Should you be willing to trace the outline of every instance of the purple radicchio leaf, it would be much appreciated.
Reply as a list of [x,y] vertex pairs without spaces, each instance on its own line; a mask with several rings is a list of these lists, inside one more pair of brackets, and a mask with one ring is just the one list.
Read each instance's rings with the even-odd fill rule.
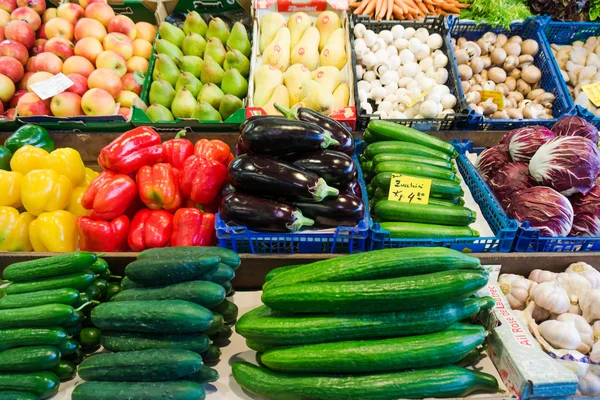
[[585,195],[576,195],[571,200],[574,211],[574,221],[570,236],[585,236],[600,237],[600,186],[595,186],[592,190]]
[[514,193],[533,186],[535,182],[529,174],[529,166],[525,163],[509,163],[500,168],[494,176],[489,182],[490,187],[504,208],[507,208]]
[[508,145],[497,145],[483,150],[477,160],[476,167],[483,178],[487,183],[498,171],[502,167],[510,162],[510,158],[508,152]]
[[540,126],[531,126],[519,129],[510,139],[509,148],[510,156],[514,162],[529,162],[532,157],[543,144],[556,137],[554,133],[547,128]]
[[551,130],[558,136],[578,136],[587,138],[597,144],[599,139],[598,129],[582,118],[577,116],[568,116],[562,118],[554,124]]

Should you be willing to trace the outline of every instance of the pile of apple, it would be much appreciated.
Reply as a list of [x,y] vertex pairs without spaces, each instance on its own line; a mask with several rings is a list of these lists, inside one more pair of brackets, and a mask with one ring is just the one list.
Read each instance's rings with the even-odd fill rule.
[[285,107],[296,106],[307,107],[328,116],[348,105],[350,94],[349,86],[343,80],[341,70],[346,66],[348,58],[346,50],[347,34],[342,26],[342,22],[336,12],[326,11],[319,14],[313,26],[313,20],[308,14],[301,12],[291,14],[287,20],[281,14],[274,12],[266,14],[260,21],[260,31],[259,48],[261,55],[261,65],[254,75],[254,92],[251,106],[262,108],[269,115],[280,114],[273,104],[278,104]]
[[[129,17],[115,14],[105,0],[80,0],[79,3],[64,3],[55,8],[46,8],[45,0],[0,0],[0,93],[0,99],[7,107],[7,117],[14,120],[15,112],[19,116],[55,116],[60,117],[113,115],[117,112],[129,119],[131,105],[141,92],[141,79],[135,75],[146,73],[156,31],[155,25],[144,22],[134,23]],[[33,91],[31,85],[51,78],[60,73],[65,75],[74,83],[68,89],[50,98],[43,100]]]

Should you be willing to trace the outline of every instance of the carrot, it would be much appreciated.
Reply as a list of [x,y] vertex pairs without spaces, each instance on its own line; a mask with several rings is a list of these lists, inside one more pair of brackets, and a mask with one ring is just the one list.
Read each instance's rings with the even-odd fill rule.
[[392,0],[388,0],[387,9],[387,13],[386,18],[387,20],[391,20],[392,19],[393,11],[393,7],[394,1]]
[[393,14],[396,19],[402,19],[404,15],[404,13],[401,7],[394,3],[393,6]]
[[395,7],[399,7],[401,10],[403,15],[408,13],[408,8],[402,0],[394,0]]
[[429,13],[430,14],[436,13],[435,12],[435,6],[432,4],[428,2],[424,2],[425,7],[428,9]]
[[415,2],[417,5],[420,11],[425,15],[427,15],[429,12],[425,6],[422,0],[415,0]]
[[383,1],[384,0],[376,0],[375,13],[375,17],[377,17],[381,8]]
[[414,19],[413,15],[409,13],[408,15],[407,13],[406,20],[414,20]]
[[370,2],[375,1],[373,0],[362,0],[360,4],[356,9],[354,12],[354,14],[362,14],[365,9]]
[[357,1],[357,2],[350,3],[349,6],[349,7],[354,8],[356,8],[361,4],[363,3]]
[[377,17],[377,20],[381,21],[386,14],[387,10],[387,0],[381,0],[381,4],[379,10],[380,11],[376,13]]
[[373,16],[373,13],[375,9],[376,5],[376,2],[380,0],[371,0],[367,6],[365,10],[362,14],[365,15],[370,15],[372,19]]
[[454,6],[450,4],[442,3],[440,6],[443,10],[455,13],[460,13],[460,9],[459,9]]

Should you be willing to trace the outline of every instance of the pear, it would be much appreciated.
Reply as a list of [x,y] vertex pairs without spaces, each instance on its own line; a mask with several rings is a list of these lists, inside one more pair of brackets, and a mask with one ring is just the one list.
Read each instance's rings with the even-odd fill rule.
[[290,31],[291,40],[290,40],[291,48],[294,48],[301,39],[304,33],[308,28],[312,26],[312,20],[306,13],[302,12],[297,12],[290,15],[287,22],[287,26]]
[[236,22],[234,25],[228,38],[226,44],[228,48],[239,50],[245,57],[250,57],[251,51],[251,44],[248,38],[248,34],[246,29],[242,22]]
[[294,64],[298,63],[306,66],[309,70],[313,71],[318,67],[319,61],[319,53],[318,49],[319,35],[318,29],[314,27],[310,27],[305,30],[303,36],[293,49],[291,53],[291,63]]
[[280,111],[275,108],[275,104],[282,106],[289,109],[289,94],[287,89],[284,85],[280,85],[275,88],[271,97],[267,103],[262,107],[265,112],[269,115],[282,115]]
[[221,116],[219,112],[213,107],[209,103],[202,101],[200,101],[195,108],[193,112],[192,117],[201,121],[221,121]]
[[165,54],[174,59],[183,56],[181,49],[170,42],[164,39],[158,39],[156,42],[156,52],[159,54]]
[[189,72],[193,74],[196,78],[200,78],[201,73],[204,61],[200,57],[194,56],[183,56],[175,60],[178,66],[182,72]]
[[269,101],[275,88],[283,83],[283,73],[278,69],[272,66],[266,65],[262,65],[256,72],[254,76],[254,84],[255,90],[253,96],[253,105],[257,107],[261,107]]
[[199,79],[198,79],[192,74],[188,72],[182,72],[176,84],[175,89],[178,91],[181,87],[185,87],[191,92],[194,97],[197,97],[199,92],[203,86]]
[[334,104],[333,111],[335,112],[349,105],[350,91],[349,87],[346,83],[342,83],[337,87],[333,93],[334,100]]
[[260,19],[260,27],[259,50],[262,54],[267,47],[271,42],[272,42],[276,35],[279,29],[286,26],[286,21],[284,17],[280,14],[276,12],[272,12],[267,14]]
[[241,74],[237,69],[230,68],[229,70],[225,71],[222,81],[221,88],[225,94],[232,94],[240,98],[246,98],[248,91],[248,82]]
[[202,36],[204,36],[208,28],[208,26],[204,20],[199,13],[195,11],[190,11],[187,15],[183,25],[183,30],[186,35],[191,32],[196,33]]
[[185,87],[181,87],[177,92],[171,106],[171,110],[175,118],[190,118],[197,104],[196,100],[190,91]]
[[335,12],[331,11],[325,11],[320,13],[317,19],[316,23],[316,27],[319,31],[320,35],[319,48],[320,52],[325,46],[332,32],[342,27],[341,21],[339,17]]
[[182,44],[183,55],[189,55],[194,56],[203,57],[207,46],[207,41],[200,35],[196,33],[190,32],[184,37]]
[[158,103],[154,103],[146,109],[146,114],[150,119],[154,123],[158,121],[173,121],[174,117],[170,110],[166,107]]
[[301,64],[293,64],[283,75],[283,81],[288,91],[289,95],[289,103],[293,105],[301,101],[303,97],[302,85],[304,81],[311,80],[311,73],[308,68]]
[[204,84],[209,83],[213,83],[217,85],[221,84],[225,70],[210,56],[205,56],[202,70],[201,75],[201,80]]
[[176,93],[175,88],[167,82],[163,80],[156,80],[151,83],[149,94],[149,102],[152,104],[158,104],[163,106],[167,108],[170,108]]
[[321,85],[325,89],[331,93],[341,84],[342,80],[342,75],[339,69],[335,67],[331,66],[326,66],[317,68],[312,74],[312,79]]
[[227,52],[223,66],[225,70],[233,68],[237,69],[246,79],[249,75],[250,63],[249,59],[245,56],[237,49],[232,49]]
[[222,19],[217,17],[218,18],[211,18],[205,35],[206,39],[214,38],[218,38],[222,43],[226,43],[230,33],[227,25]]
[[226,54],[226,50],[221,41],[217,38],[212,38],[208,40],[205,51],[205,56],[209,56],[213,58],[218,64],[222,66],[224,62]]
[[290,61],[290,32],[288,28],[281,28],[277,33],[274,39],[265,50],[262,57],[262,63],[265,64],[274,66],[284,72],[288,68]]
[[235,113],[238,110],[243,107],[243,101],[235,96],[231,94],[226,94],[222,99],[220,103],[219,109],[219,113],[220,113],[223,120],[225,120]]
[[179,69],[173,60],[168,56],[164,54],[159,54],[156,56],[156,60],[152,76],[153,80],[163,79],[170,83],[172,87],[175,85],[180,73]]
[[346,44],[346,36],[344,28],[339,28],[332,32],[326,44],[320,54],[320,66],[335,66],[339,71],[345,66],[347,61]]
[[166,40],[173,44],[179,48],[181,48],[182,44],[185,34],[183,30],[172,24],[167,22],[162,22],[159,27],[159,31],[161,38]]
[[216,109],[218,109],[222,100],[224,97],[224,92],[216,84],[208,83],[201,88],[196,100],[206,102]]
[[304,107],[311,109],[328,117],[333,112],[334,100],[333,94],[327,91],[316,82],[312,80],[309,80],[304,82],[302,86],[304,98],[302,100],[300,104]]

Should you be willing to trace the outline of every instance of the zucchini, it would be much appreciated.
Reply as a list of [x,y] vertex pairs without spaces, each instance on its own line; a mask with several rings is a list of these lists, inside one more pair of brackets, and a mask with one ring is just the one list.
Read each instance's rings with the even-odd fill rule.
[[222,315],[215,312],[213,312],[213,321],[209,328],[206,329],[203,333],[207,335],[212,335],[219,331],[224,325],[224,320]]
[[216,268],[221,259],[217,256],[209,256],[193,257],[188,257],[151,258],[138,260],[131,263],[125,268],[125,275],[134,282],[143,285],[149,286],[166,285],[175,283],[200,279],[207,272]]
[[468,208],[460,206],[439,206],[427,204],[413,204],[390,200],[381,200],[375,204],[373,213],[380,221],[405,222],[415,222],[427,224],[437,224],[453,226],[467,226],[476,221],[476,213],[472,210]]
[[215,307],[212,308],[212,311],[221,314],[225,323],[231,323],[236,320],[238,316],[239,310],[236,304],[230,301],[225,299],[224,301]]
[[218,362],[222,353],[219,347],[213,344],[211,344],[207,350],[203,353],[201,354],[202,358],[205,363],[214,363]]
[[25,282],[11,283],[6,289],[7,295],[33,292],[45,290],[49,290],[67,288],[75,289],[81,292],[90,286],[95,281],[95,274],[88,270],[82,271],[66,275],[64,275]]
[[142,259],[164,257],[189,257],[212,256],[218,256],[222,262],[237,270],[241,263],[240,256],[232,250],[220,247],[208,247],[186,246],[180,247],[154,248],[145,250],[139,253],[137,257],[138,260]]
[[365,149],[364,154],[367,159],[372,159],[376,156],[382,154],[410,155],[424,157],[446,161],[450,161],[452,158],[445,152],[433,149],[427,146],[401,141],[378,141],[378,142],[370,144]]
[[373,165],[376,165],[380,163],[389,161],[393,162],[398,161],[407,162],[415,164],[422,164],[435,166],[449,170],[454,172],[457,170],[451,162],[446,161],[436,158],[416,156],[412,155],[396,154],[389,154],[385,153],[383,154],[379,154],[372,158]]
[[0,374],[0,392],[5,391],[23,391],[32,393],[41,399],[47,399],[57,394],[59,389],[60,380],[53,372],[36,372],[34,373],[18,373]]
[[101,329],[121,331],[149,333],[197,333],[207,329],[213,321],[213,314],[206,308],[190,302],[178,300],[151,300],[145,301],[111,302],[101,304],[94,308],[91,314],[92,321],[95,326]]
[[[431,179],[430,197],[449,199],[454,199],[464,195],[464,191],[458,182],[439,179],[434,179]],[[386,199],[389,191],[392,173],[390,172],[386,172],[375,175],[371,182],[374,188],[381,188],[385,194]],[[407,176],[419,177],[417,175],[406,173]]]
[[150,300],[183,300],[192,302],[208,308],[216,306],[225,300],[225,291],[222,286],[212,282],[200,281],[189,281],[156,288],[136,288],[124,290],[116,295],[111,299],[112,302]]
[[209,382],[216,382],[219,378],[218,371],[210,367],[203,365],[200,370],[181,379],[188,381],[194,382],[202,384]]
[[210,344],[210,340],[206,334],[199,333],[195,334],[167,334],[165,335],[123,332],[105,331],[102,336],[102,346],[106,349],[113,352],[127,352],[139,350],[158,349],[169,349],[176,348],[192,351],[199,353],[205,352]]
[[264,285],[265,291],[276,287],[305,282],[323,282],[368,280],[427,274],[442,271],[456,269],[477,269],[481,266],[479,259],[458,251],[441,247],[412,247],[410,248],[387,249],[349,255],[337,258],[319,261],[298,268],[283,272]]
[[89,268],[98,258],[96,254],[82,251],[50,257],[16,263],[9,265],[4,271],[3,275],[5,279],[15,282],[24,282],[44,278],[80,272]]
[[58,365],[60,358],[60,352],[58,348],[50,346],[29,346],[9,349],[0,352],[0,371],[7,372],[32,372],[48,370]]
[[292,265],[276,268],[268,272],[265,277],[265,283],[271,280],[276,276],[281,273],[299,267],[303,266],[305,264],[300,264],[296,265]]
[[436,398],[448,398],[464,397],[475,391],[499,392],[498,381],[491,375],[454,366],[431,369],[365,375],[333,376],[302,375],[278,373],[244,362],[237,362],[232,365],[233,377],[242,388],[253,394],[275,400],[300,400],[304,399],[325,400],[338,400],[357,399],[382,400]]
[[450,181],[460,182],[460,178],[452,171],[439,167],[427,165],[416,165],[409,162],[397,161],[386,161],[373,165],[372,174],[376,175],[381,173],[388,172],[398,174],[414,175],[419,177],[428,178],[433,178]]
[[138,284],[137,284],[130,279],[126,276],[124,276],[121,282],[121,286],[123,290],[131,289],[136,288],[140,288],[145,286]]
[[0,391],[0,400],[38,400],[38,396],[37,396],[32,393],[27,392],[7,391]]
[[278,312],[262,306],[241,316],[236,325],[236,331],[245,338],[263,345],[276,346],[305,344],[357,339],[369,339],[426,334],[445,330],[458,321],[468,318],[482,310],[491,308],[496,303],[490,296],[480,298],[470,298],[420,310],[384,313],[360,314],[310,315],[296,316]]
[[467,227],[460,227],[443,225],[402,222],[381,222],[380,226],[382,230],[390,231],[390,238],[427,238],[427,239],[471,237],[479,237],[479,232],[474,229]]
[[210,279],[210,281],[219,284],[223,284],[230,281],[235,277],[235,273],[233,269],[227,265],[223,263],[219,263],[217,270],[215,272]]
[[440,332],[416,336],[364,341],[344,341],[331,343],[315,344],[277,349],[266,351],[261,357],[261,362],[267,367],[276,371],[306,373],[327,373],[331,374],[383,372],[442,366],[456,363],[462,359],[472,350],[483,343],[485,339],[485,328],[474,325],[474,329],[454,330],[450,329]]
[[204,387],[200,384],[194,382],[180,381],[175,382],[87,382],[79,384],[73,391],[71,400],[106,400],[127,399],[162,400],[204,400],[206,395]]
[[60,304],[50,304],[48,305],[37,306],[18,309],[0,310],[0,329],[11,328],[35,328],[51,326],[59,326],[68,322],[72,319],[75,314],[75,310],[71,306]]
[[52,368],[51,372],[55,373],[59,378],[61,382],[70,380],[75,377],[77,373],[77,369],[74,363],[65,360],[61,360],[54,368]]
[[233,332],[231,327],[228,325],[223,325],[218,331],[210,335],[210,339],[214,342],[224,341],[228,339],[232,336]]
[[0,329],[0,351],[16,347],[27,346],[39,346],[44,345],[57,346],[61,343],[67,340],[67,334],[65,330],[61,328],[15,328],[11,329]]
[[24,293],[12,295],[0,298],[0,310],[5,309],[21,308],[49,304],[63,304],[73,306],[79,305],[79,293],[76,289],[65,288],[63,289],[44,290],[37,292]]
[[170,348],[172,349],[154,349],[128,352],[95,354],[85,359],[78,368],[78,373],[81,378],[87,381],[103,381],[154,382],[175,380],[199,371],[202,365],[202,359],[200,355],[188,350]]

